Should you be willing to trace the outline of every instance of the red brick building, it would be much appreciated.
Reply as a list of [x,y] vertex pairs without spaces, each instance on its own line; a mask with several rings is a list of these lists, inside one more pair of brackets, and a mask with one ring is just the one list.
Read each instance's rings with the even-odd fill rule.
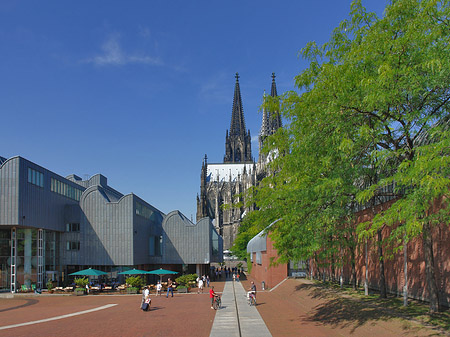
[[[250,253],[250,261],[246,261],[248,265],[251,264],[251,275],[260,285],[264,282],[266,288],[272,288],[288,277],[289,269],[287,264],[271,265],[271,261],[277,256],[277,252],[273,245],[273,243],[266,230],[262,231],[256,236],[250,240],[247,246],[247,252]],[[276,221],[268,227],[268,228],[273,225]]]
[[[385,257],[384,266],[387,292],[402,296],[405,283],[408,290],[408,297],[427,301],[428,297],[423,250],[422,237],[420,236],[408,242],[406,250],[402,250],[389,254],[389,248],[384,245]],[[277,252],[267,232],[268,228],[270,232],[270,226],[250,240],[247,246],[247,251],[251,257],[251,276],[260,283],[265,282],[267,288],[272,288],[293,273],[288,264],[271,265],[271,261],[277,258]],[[434,261],[439,292],[439,300],[441,305],[449,307],[450,301],[450,229],[448,224],[441,224],[432,228]],[[366,256],[366,243],[359,244],[356,250],[356,279],[358,287],[364,285],[367,265],[367,280],[369,289],[379,290],[380,272],[377,237],[367,241],[367,260]],[[317,267],[316,261],[309,260],[310,272],[315,278],[326,279],[333,278],[337,281],[342,276],[344,283],[350,283],[352,277],[349,252],[343,252],[345,262],[343,268],[335,268],[333,276],[331,266],[325,267]],[[367,221],[372,218],[373,214],[369,208],[356,214],[356,223]],[[392,228],[386,226],[382,231],[383,238],[388,237]],[[406,279],[405,276],[405,255],[406,259]],[[374,211],[379,211],[377,206]]]

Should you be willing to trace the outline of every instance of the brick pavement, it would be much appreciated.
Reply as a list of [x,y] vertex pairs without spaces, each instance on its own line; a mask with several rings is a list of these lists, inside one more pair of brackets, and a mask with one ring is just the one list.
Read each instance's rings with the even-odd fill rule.
[[[413,322],[397,318],[394,313],[366,306],[357,300],[345,299],[327,292],[316,286],[311,281],[304,279],[288,279],[272,291],[261,291],[261,285],[258,283],[257,308],[273,337],[284,336],[353,336],[357,337],[362,336],[386,337],[393,336],[442,336],[442,332],[436,331]],[[243,281],[245,288],[249,289],[251,279]]]
[[[157,297],[152,295],[152,311],[143,313],[139,308],[142,295],[106,295],[72,296],[44,295],[16,296],[12,299],[0,298],[0,326],[33,321],[87,310],[110,304],[118,304],[113,307],[91,313],[43,323],[15,328],[0,331],[0,336],[170,336],[209,336],[216,312],[210,309],[209,296],[205,287],[205,294],[198,294],[194,288],[190,294],[175,294],[174,298]],[[286,336],[380,336],[384,337],[395,336],[441,336],[441,333],[395,317],[392,313],[381,311],[375,308],[366,307],[357,301],[350,302],[326,293],[307,280],[288,279],[273,291],[261,291],[258,283],[257,308],[273,337]],[[220,293],[223,289],[224,282],[214,282],[215,290]],[[250,282],[244,280],[243,285],[247,289]]]
[[[152,304],[150,312],[143,312],[139,307],[141,300],[141,295],[99,295],[77,296],[42,295],[16,296],[12,299],[0,299],[0,327],[8,325],[38,320],[91,309],[109,304],[117,304],[116,306],[90,313],[38,324],[8,329],[0,331],[0,336],[144,336],[209,336],[216,311],[210,309],[209,293],[199,294],[195,291],[188,294],[175,294],[174,298],[169,297],[152,295]],[[223,282],[214,282],[215,290],[219,292],[223,290]]]

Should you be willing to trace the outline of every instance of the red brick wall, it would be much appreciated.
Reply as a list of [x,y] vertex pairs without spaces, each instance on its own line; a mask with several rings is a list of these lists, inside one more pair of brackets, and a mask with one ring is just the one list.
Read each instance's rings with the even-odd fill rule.
[[266,288],[272,288],[285,279],[288,275],[288,264],[271,265],[271,260],[277,257],[277,251],[273,246],[273,242],[268,236],[266,240],[267,246],[267,250],[264,252],[262,252],[261,261],[261,265],[256,263],[256,253],[253,253],[253,260],[252,264],[251,275],[256,281],[257,285],[257,289],[261,289],[261,285],[263,280],[265,282]]
[[[448,224],[443,224],[433,227],[432,235],[434,244],[433,249],[437,282],[440,294],[440,305],[450,306],[450,229]],[[407,261],[408,293],[410,297],[427,301],[428,295],[425,273],[425,266],[423,252],[422,238],[418,237],[407,243]],[[275,266],[270,265],[271,259],[278,257],[272,241],[268,236],[267,241],[267,251],[262,253],[262,265],[256,264],[256,254],[253,252],[253,258],[251,276],[258,281],[260,286],[263,280],[269,288],[275,286],[288,276],[288,268],[287,264]],[[391,293],[401,295],[405,284],[404,275],[404,250],[393,252],[392,248],[384,245],[383,252],[385,256],[385,275],[387,291]],[[369,288],[379,290],[380,270],[376,237],[367,241],[368,261],[368,278]],[[360,243],[356,250],[356,278],[358,286],[364,286],[365,274],[365,243]],[[351,279],[351,268],[349,252],[345,252],[345,263],[342,269],[344,282],[349,283]],[[317,277],[321,274],[331,277],[331,267],[319,268],[314,262],[310,262],[313,274]],[[372,209],[367,209],[356,214],[356,223],[370,221],[373,216]],[[386,227],[382,231],[383,238],[388,237],[392,228]],[[375,207],[375,213],[380,211],[382,207],[389,207],[392,202]],[[337,269],[334,276],[337,281],[341,273],[341,269]],[[433,208],[438,209],[440,204],[436,203]],[[390,259],[386,255],[391,255]]]
[[[441,305],[449,306],[450,300],[450,227],[446,224],[443,224],[433,227],[432,235],[434,244],[433,249],[437,283],[440,291],[440,301]],[[423,300],[427,300],[428,294],[425,273],[425,264],[424,260],[422,238],[420,236],[407,243],[407,261],[408,293],[409,297]],[[386,285],[388,292],[401,295],[405,284],[404,273],[404,250],[393,252],[392,248],[383,245],[383,254],[385,257],[385,273]],[[379,290],[380,269],[377,242],[377,237],[367,241],[368,261],[368,278],[369,288]],[[365,274],[365,243],[358,244],[356,255],[356,278],[358,286],[364,286]],[[347,251],[346,262],[343,268],[343,274],[344,282],[350,282],[351,278],[351,267],[349,255]],[[313,272],[316,277],[325,274],[327,277],[331,275],[331,267],[323,268],[317,268],[316,264],[313,264]],[[371,210],[366,210],[357,214],[357,223],[370,220],[372,216]],[[388,226],[382,229],[383,238],[388,237],[391,230]],[[340,275],[340,270],[336,270],[334,275],[337,280]],[[375,209],[376,213],[380,209]]]

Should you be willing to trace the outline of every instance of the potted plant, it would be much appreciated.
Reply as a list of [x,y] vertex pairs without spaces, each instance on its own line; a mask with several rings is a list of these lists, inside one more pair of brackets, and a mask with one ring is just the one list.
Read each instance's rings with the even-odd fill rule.
[[185,293],[189,292],[192,284],[195,284],[197,278],[197,274],[186,274],[188,275],[183,275],[179,277],[175,280],[178,285],[176,289],[177,291],[181,293]]
[[137,294],[141,288],[144,283],[143,279],[139,276],[131,276],[125,279],[128,286],[127,289],[127,293],[130,294]]
[[53,281],[49,279],[46,284],[47,289],[49,293],[53,293]]
[[75,290],[74,294],[78,296],[81,295],[85,295],[86,293],[86,287],[89,283],[89,282],[88,278],[84,277],[82,278],[75,278],[76,289]]

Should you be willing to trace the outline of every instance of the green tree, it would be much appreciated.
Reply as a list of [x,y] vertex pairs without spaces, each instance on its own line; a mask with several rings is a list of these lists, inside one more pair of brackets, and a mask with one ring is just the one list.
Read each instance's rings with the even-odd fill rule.
[[[449,194],[450,180],[448,114],[450,95],[450,62],[449,53],[450,13],[448,1],[426,0],[392,0],[386,8],[382,19],[366,11],[359,0],[352,2],[349,20],[343,21],[333,32],[329,41],[320,47],[311,41],[302,51],[303,57],[309,61],[309,67],[296,77],[296,85],[302,93],[290,92],[283,95],[281,110],[288,122],[285,128],[267,140],[265,151],[276,151],[278,155],[269,168],[274,174],[264,180],[258,188],[255,199],[259,215],[255,220],[283,218],[272,229],[276,247],[280,255],[280,262],[294,258],[318,256],[328,260],[337,258],[336,246],[343,245],[352,256],[356,240],[378,237],[380,248],[384,240],[401,249],[402,238],[423,237],[427,285],[430,298],[430,311],[438,310],[439,302],[433,262],[432,229],[434,224],[447,220],[447,203],[436,204]],[[358,226],[356,238],[352,216],[358,204],[370,207],[386,199],[395,199],[393,206],[376,215],[372,222]],[[381,238],[379,234],[384,225],[392,227],[389,238]],[[381,262],[384,250],[379,249]]]

